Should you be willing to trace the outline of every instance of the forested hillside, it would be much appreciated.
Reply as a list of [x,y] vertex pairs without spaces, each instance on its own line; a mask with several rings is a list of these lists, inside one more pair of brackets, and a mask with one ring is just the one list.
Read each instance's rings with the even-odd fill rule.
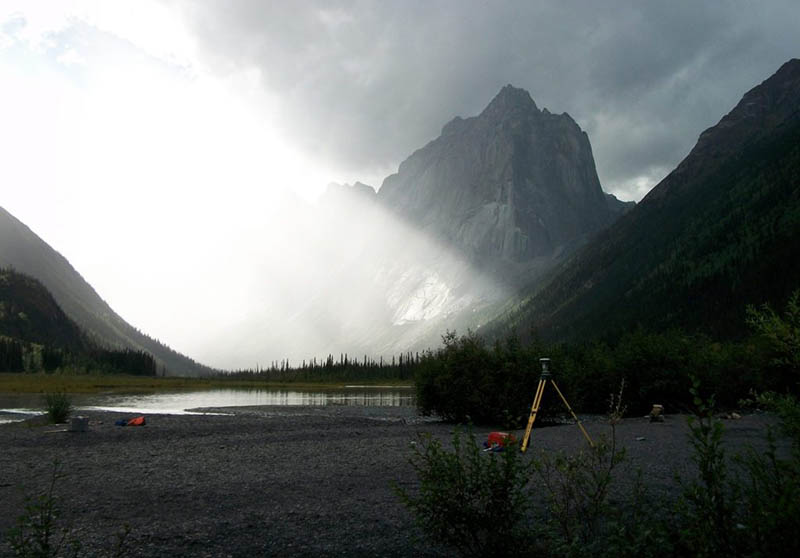
[[703,133],[691,154],[637,206],[561,268],[552,281],[540,292],[531,292],[505,321],[488,328],[495,336],[514,329],[525,337],[533,332],[546,339],[567,340],[615,337],[640,325],[658,331],[676,327],[727,337],[738,337],[744,333],[746,304],[781,304],[800,283],[800,60],[792,60],[766,81],[746,94],[740,103],[719,124]]
[[52,295],[67,316],[99,344],[115,349],[128,349],[134,352],[145,352],[153,355],[159,364],[171,375],[201,375],[213,372],[210,368],[202,365],[144,334],[126,322],[118,315],[109,306],[72,266],[66,259],[40,238],[24,224],[0,206],[0,266],[9,266],[40,281]]
[[60,308],[53,297],[42,284],[33,278],[10,269],[0,268],[0,372],[31,372],[65,370],[76,372],[123,373],[139,375],[157,375],[156,359],[146,352],[127,349],[112,349],[101,347],[84,333]]

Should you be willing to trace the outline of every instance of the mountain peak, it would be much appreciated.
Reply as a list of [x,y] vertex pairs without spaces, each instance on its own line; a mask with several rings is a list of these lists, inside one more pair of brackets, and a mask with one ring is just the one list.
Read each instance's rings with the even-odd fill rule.
[[794,116],[798,104],[797,99],[800,92],[800,59],[791,59],[782,65],[777,72],[747,92],[739,103],[721,122],[723,128],[730,126],[730,119],[735,121],[755,117],[760,117],[769,112],[778,111],[781,117]]
[[604,227],[618,216],[605,199],[597,175],[588,137],[568,115],[549,115],[540,111],[526,90],[506,85],[479,116],[453,119],[445,125],[440,136],[402,162],[397,173],[386,178],[378,194],[378,201],[454,248],[505,281],[530,280],[526,270],[541,269],[579,244],[592,233]]
[[783,64],[773,76],[793,76],[795,77],[800,76],[800,59],[796,58],[792,58]]
[[501,89],[480,116],[501,117],[509,113],[520,111],[539,111],[538,107],[526,89],[517,88],[509,84]]

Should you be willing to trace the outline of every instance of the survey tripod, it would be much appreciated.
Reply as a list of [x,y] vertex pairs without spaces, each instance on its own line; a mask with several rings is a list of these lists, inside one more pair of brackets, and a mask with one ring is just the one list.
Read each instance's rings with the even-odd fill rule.
[[541,368],[541,373],[538,385],[524,437],[520,448],[522,452],[526,451],[533,426],[540,408],[543,395],[547,383],[551,384],[569,412],[576,421],[578,426],[590,445],[594,446],[593,442],[583,426],[580,420],[576,415],[555,382],[549,370],[550,358],[540,358]]

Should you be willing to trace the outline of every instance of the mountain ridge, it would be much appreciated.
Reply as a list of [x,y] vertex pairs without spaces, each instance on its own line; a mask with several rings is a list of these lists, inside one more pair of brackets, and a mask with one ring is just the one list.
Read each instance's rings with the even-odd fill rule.
[[532,330],[545,339],[571,340],[612,335],[639,325],[658,328],[678,327],[726,336],[742,334],[745,304],[781,304],[790,291],[800,286],[800,193],[796,184],[800,171],[800,60],[794,59],[781,66],[775,74],[746,93],[738,104],[713,127],[703,132],[691,152],[640,203],[560,267],[546,286],[528,289],[523,302],[509,317],[497,321],[486,330],[490,336],[512,329],[527,337]]

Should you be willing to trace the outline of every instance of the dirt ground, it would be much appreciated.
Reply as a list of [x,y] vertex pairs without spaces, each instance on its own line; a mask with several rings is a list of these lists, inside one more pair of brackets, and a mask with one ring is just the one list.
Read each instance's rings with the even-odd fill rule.
[[[129,524],[128,555],[141,557],[362,556],[439,556],[447,553],[426,540],[414,527],[413,520],[393,491],[393,484],[414,489],[417,480],[409,463],[410,445],[423,432],[449,442],[454,426],[417,416],[414,409],[381,407],[249,407],[218,409],[226,415],[147,415],[146,427],[115,427],[114,422],[123,415],[103,412],[85,412],[91,421],[88,433],[69,433],[64,426],[34,426],[22,423],[0,425],[0,533],[5,534],[23,510],[23,496],[44,489],[58,460],[63,476],[56,486],[64,524],[68,523],[93,556],[113,544],[114,534]],[[642,418],[627,419],[617,426],[617,442],[627,448],[626,470],[642,469],[646,483],[655,491],[675,492],[674,473],[689,475],[692,470],[685,417],[668,415],[664,423],[650,423]],[[726,423],[726,443],[733,448],[762,447],[766,427],[775,420],[766,415],[751,415]],[[576,450],[586,443],[575,425],[534,429],[530,451]],[[611,432],[601,419],[588,419],[585,426],[593,438]],[[491,428],[475,428],[478,439],[485,439]],[[5,538],[0,543],[0,556],[11,554]]]

